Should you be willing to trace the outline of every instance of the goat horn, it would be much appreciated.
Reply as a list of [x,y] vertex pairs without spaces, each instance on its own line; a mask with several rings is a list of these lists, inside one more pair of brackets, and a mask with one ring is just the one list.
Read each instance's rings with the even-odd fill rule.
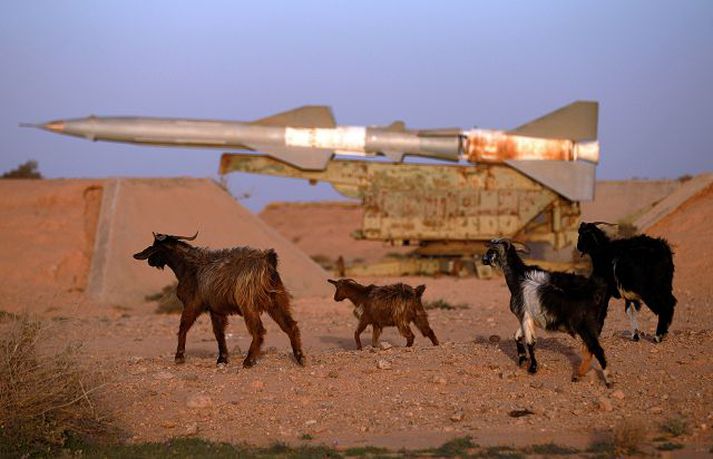
[[514,245],[519,245],[521,249],[520,251],[523,253],[528,254],[530,254],[530,248],[523,242],[515,240],[514,240],[510,242]]
[[196,232],[193,236],[189,237],[185,236],[173,236],[175,239],[180,240],[192,241],[195,240],[198,234],[198,231],[196,231]]
[[611,223],[603,221],[598,221],[594,222],[591,222],[591,224],[596,225],[601,225],[616,226],[620,226],[617,224]]

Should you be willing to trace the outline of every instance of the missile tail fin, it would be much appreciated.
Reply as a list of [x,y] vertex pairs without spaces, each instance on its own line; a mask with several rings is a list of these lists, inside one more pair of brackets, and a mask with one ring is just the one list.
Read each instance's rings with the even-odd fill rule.
[[587,161],[537,160],[507,160],[506,164],[510,166],[572,201],[590,201],[594,199],[595,176],[596,165]]
[[382,152],[384,156],[388,157],[391,161],[396,162],[402,162],[404,157],[405,153],[400,151],[393,151],[387,150]]
[[590,101],[577,101],[565,106],[509,131],[510,134],[534,137],[565,139],[576,141],[596,140],[598,127],[598,102]]
[[255,125],[277,127],[314,128],[332,128],[336,127],[336,123],[331,108],[327,106],[305,106],[283,112],[251,122],[250,124]]

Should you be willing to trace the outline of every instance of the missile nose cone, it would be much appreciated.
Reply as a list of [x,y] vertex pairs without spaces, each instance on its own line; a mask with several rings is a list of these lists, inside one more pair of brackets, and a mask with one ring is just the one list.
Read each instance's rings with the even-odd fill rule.
[[64,121],[52,121],[40,126],[44,129],[55,132],[63,132],[65,128],[65,124]]

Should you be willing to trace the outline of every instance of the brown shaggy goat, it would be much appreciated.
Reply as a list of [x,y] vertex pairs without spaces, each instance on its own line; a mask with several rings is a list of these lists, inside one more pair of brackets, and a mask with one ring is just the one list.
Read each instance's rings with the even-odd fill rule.
[[259,250],[248,247],[216,250],[194,247],[182,241],[193,241],[197,235],[190,237],[167,235],[154,233],[154,243],[132,257],[138,260],[148,260],[148,264],[159,269],[169,266],[178,279],[177,296],[184,305],[181,317],[175,363],[184,363],[186,334],[199,315],[204,312],[210,312],[213,329],[218,345],[218,364],[228,363],[228,352],[225,340],[225,328],[228,322],[227,316],[231,314],[242,315],[252,339],[248,353],[243,363],[243,368],[255,365],[266,331],[261,320],[261,313],[266,311],[270,316],[290,338],[295,359],[300,365],[304,365],[304,358],[301,348],[300,332],[289,311],[289,297],[277,270],[277,254],[272,250]]
[[327,280],[336,287],[334,301],[342,301],[347,298],[355,305],[354,314],[360,321],[354,335],[357,349],[362,349],[360,335],[368,325],[372,325],[372,346],[377,347],[383,327],[390,326],[396,326],[402,336],[407,339],[407,347],[412,347],[415,337],[409,325],[412,321],[423,335],[431,340],[434,345],[439,345],[438,340],[428,322],[427,314],[421,300],[426,285],[419,285],[415,289],[408,285],[400,283],[383,286],[370,285],[364,286],[351,279],[331,280]]

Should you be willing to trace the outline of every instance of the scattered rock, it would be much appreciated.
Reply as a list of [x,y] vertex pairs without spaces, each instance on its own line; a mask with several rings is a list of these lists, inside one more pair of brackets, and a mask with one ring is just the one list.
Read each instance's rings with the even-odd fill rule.
[[605,412],[609,412],[613,411],[613,406],[611,401],[608,397],[602,396],[597,399],[597,404],[600,410]]
[[171,373],[167,371],[160,371],[154,374],[154,379],[159,380],[166,380],[171,379],[175,377],[174,374]]
[[458,422],[462,421],[464,417],[464,413],[461,411],[459,411],[450,416],[450,420],[453,422]]
[[517,418],[535,414],[534,412],[528,409],[522,409],[518,410],[513,410],[508,413],[510,417]]
[[432,383],[443,385],[447,384],[447,382],[445,378],[438,376],[433,376],[433,378],[431,380]]
[[381,341],[379,344],[379,348],[382,350],[388,350],[392,348],[393,347],[390,343],[385,341]]
[[392,368],[392,367],[391,363],[385,360],[381,359],[377,361],[377,368],[383,370],[388,370]]
[[176,427],[176,423],[171,421],[166,421],[162,423],[161,426],[167,429],[172,429]]
[[625,395],[623,391],[619,390],[615,390],[615,391],[611,393],[611,396],[619,400],[623,400],[625,397]]
[[655,407],[650,408],[649,412],[653,414],[660,414],[663,412],[663,408],[662,408],[658,406],[653,406]]
[[250,385],[253,389],[257,390],[261,390],[264,389],[264,382],[260,380],[254,380]]
[[312,419],[305,422],[305,425],[308,426],[314,425],[317,424],[317,420]]
[[539,381],[535,381],[530,383],[530,387],[535,389],[539,389],[543,387],[543,382]]
[[488,338],[489,342],[493,344],[497,343],[501,341],[501,337],[499,335],[493,334],[495,335],[492,335]]
[[327,375],[330,378],[335,378],[335,379],[339,377],[339,373],[335,370],[330,370]]
[[199,431],[198,423],[194,422],[193,422],[186,424],[184,434],[187,435],[196,435]]
[[186,404],[187,407],[197,409],[208,408],[213,406],[213,402],[210,396],[205,394],[199,393],[198,394],[194,394],[188,397]]

